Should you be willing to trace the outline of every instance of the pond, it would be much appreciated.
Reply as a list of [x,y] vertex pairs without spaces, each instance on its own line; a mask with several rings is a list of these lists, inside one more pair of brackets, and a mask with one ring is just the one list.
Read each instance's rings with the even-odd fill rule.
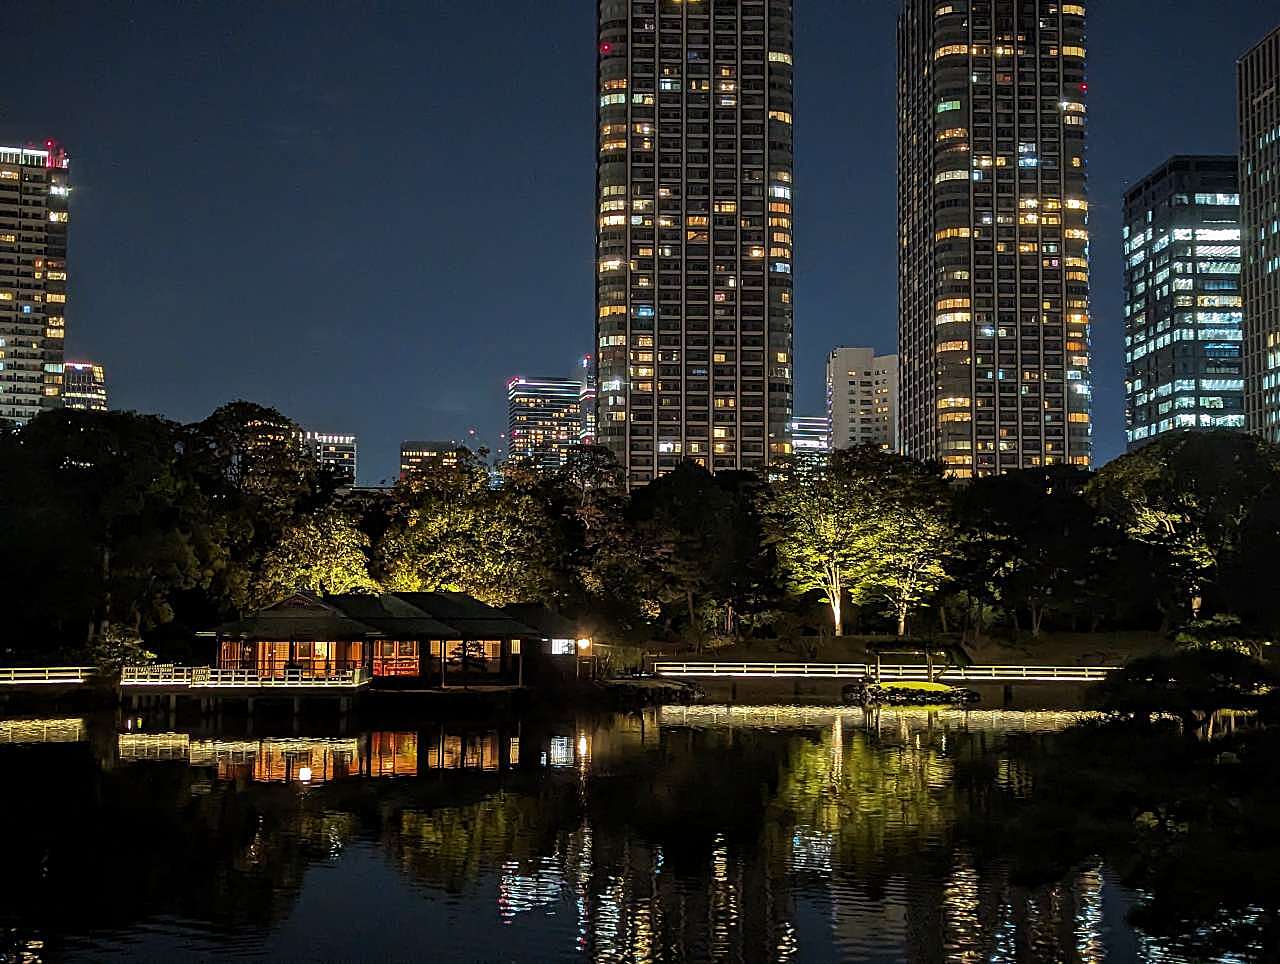
[[0,809],[8,837],[0,896],[0,958],[94,960],[207,958],[336,960],[867,961],[926,960],[1120,961],[1159,958],[1162,952],[1124,921],[1134,899],[1103,865],[1083,865],[1052,886],[1025,890],[1010,879],[1008,865],[970,842],[994,829],[996,799],[1025,792],[1025,775],[1004,746],[1012,734],[1049,734],[1073,722],[1073,712],[863,710],[815,706],[659,707],[634,714],[406,724],[343,735],[276,734],[180,731],[80,718],[0,721],[0,755],[8,775]]

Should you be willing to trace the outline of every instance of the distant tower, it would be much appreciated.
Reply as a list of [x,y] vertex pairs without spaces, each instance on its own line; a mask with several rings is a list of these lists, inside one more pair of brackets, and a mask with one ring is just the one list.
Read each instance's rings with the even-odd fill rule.
[[321,468],[331,471],[336,479],[348,485],[354,485],[357,479],[358,461],[358,441],[355,435],[334,434],[305,431],[302,435],[303,446],[312,456]]
[[1242,220],[1243,240],[1242,282],[1245,329],[1245,402],[1247,429],[1273,442],[1280,442],[1280,227],[1280,26],[1242,57],[1238,65]]
[[833,449],[843,449],[873,443],[885,451],[898,451],[897,417],[898,413],[898,359],[897,355],[877,356],[872,348],[838,347],[829,355],[826,367],[827,408]]
[[1178,156],[1169,160],[1125,193],[1123,231],[1127,441],[1130,452],[1166,432],[1183,429],[1244,429],[1242,357],[1241,235],[1238,160],[1235,156]]
[[1086,85],[1085,5],[1057,0],[904,0],[898,34],[899,343],[902,453],[941,461],[952,476],[964,478],[1051,464],[1092,464],[1088,209],[1085,166]]
[[0,421],[21,427],[42,411],[62,406],[64,385],[63,362],[68,273],[67,256],[69,161],[65,152],[51,139],[41,148],[0,146],[0,347],[5,377],[0,380]]
[[94,362],[64,362],[63,407],[70,409],[90,411],[108,411],[108,392],[103,366]]
[[580,403],[582,424],[579,439],[583,445],[595,445],[597,438],[597,411],[598,390],[596,360],[594,355],[588,354],[581,359],[581,382]]
[[598,437],[625,468],[628,485],[644,484],[688,458],[710,469],[763,469],[771,458],[788,454],[787,423],[792,411],[792,110],[792,0],[745,0],[679,3],[667,0],[598,0],[597,335],[600,385]]
[[581,400],[582,384],[578,379],[560,378],[530,378],[516,375],[507,384],[509,457],[535,466],[545,471],[556,471],[566,464],[569,450],[578,444],[582,429]]

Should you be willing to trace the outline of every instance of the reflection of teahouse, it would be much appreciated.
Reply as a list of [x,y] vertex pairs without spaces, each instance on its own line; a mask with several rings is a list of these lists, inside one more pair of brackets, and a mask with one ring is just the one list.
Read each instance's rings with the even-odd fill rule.
[[218,668],[247,670],[271,679],[294,673],[314,679],[358,668],[368,669],[375,685],[398,687],[499,686],[523,685],[527,654],[531,663],[540,661],[544,640],[538,631],[498,610],[459,593],[430,592],[370,595],[350,594],[319,598],[300,592],[248,617],[199,635],[216,639]]

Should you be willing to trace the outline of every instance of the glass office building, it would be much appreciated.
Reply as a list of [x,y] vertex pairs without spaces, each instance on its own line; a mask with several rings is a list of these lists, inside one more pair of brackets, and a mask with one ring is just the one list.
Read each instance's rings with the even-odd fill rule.
[[1125,193],[1123,226],[1127,444],[1130,451],[1169,431],[1181,429],[1239,429],[1244,427],[1243,393],[1240,205],[1236,156],[1181,156],[1172,158]]

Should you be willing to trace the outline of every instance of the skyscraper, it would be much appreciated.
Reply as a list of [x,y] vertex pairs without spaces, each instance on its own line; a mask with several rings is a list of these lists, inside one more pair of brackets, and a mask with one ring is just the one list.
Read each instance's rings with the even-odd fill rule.
[[1231,156],[1175,156],[1127,191],[1124,201],[1126,424],[1129,451],[1167,431],[1188,428],[1244,428],[1241,344],[1240,237],[1237,157]]
[[580,395],[581,425],[579,440],[583,445],[595,445],[597,440],[597,420],[598,379],[595,355],[591,354],[583,355],[580,364],[581,386]]
[[321,468],[330,470],[336,478],[348,485],[354,485],[357,479],[358,461],[358,441],[356,435],[348,435],[303,431],[302,436],[303,447],[317,462]]
[[877,356],[872,348],[838,347],[831,352],[826,365],[827,412],[830,423],[832,449],[842,449],[874,443],[886,451],[898,451],[898,359],[897,355]]
[[61,406],[63,385],[63,346],[67,300],[67,241],[69,184],[67,155],[54,141],[46,141],[44,148],[0,146],[0,360],[0,420],[20,427],[44,410]]
[[1085,12],[1083,4],[1053,0],[970,0],[964,3],[904,0],[898,31],[899,183],[899,343],[902,452],[942,461],[952,476],[987,475],[1015,468],[1063,463],[1087,466],[1091,461],[1089,317],[1089,254],[1085,162]]
[[572,378],[529,378],[517,376],[508,381],[508,457],[551,473],[565,466],[570,449],[580,443],[582,421],[581,402],[582,382]]
[[1239,118],[1241,146],[1240,170],[1242,237],[1242,282],[1245,328],[1245,404],[1247,428],[1273,442],[1280,442],[1280,26],[1244,55],[1238,64]]
[[108,395],[104,369],[102,365],[92,362],[73,362],[69,361],[64,363],[63,401],[64,408],[91,411],[108,411]]
[[628,484],[643,484],[689,458],[711,469],[762,469],[772,457],[788,454],[787,423],[792,407],[792,0],[598,0],[598,130],[597,334],[600,379],[599,436],[626,469]]

